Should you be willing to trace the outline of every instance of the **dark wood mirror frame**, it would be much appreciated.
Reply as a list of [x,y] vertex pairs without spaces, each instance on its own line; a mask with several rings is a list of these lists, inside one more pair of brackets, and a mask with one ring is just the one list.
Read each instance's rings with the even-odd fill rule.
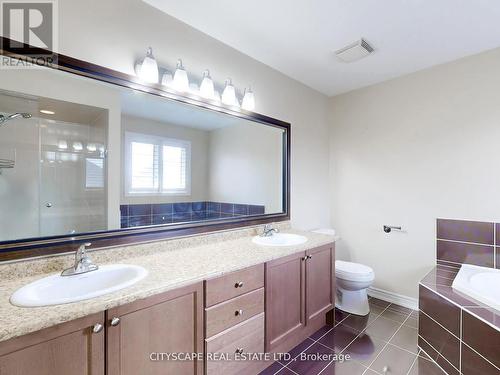
[[[67,72],[131,89],[140,91],[198,107],[283,129],[283,213],[259,215],[243,218],[191,223],[176,225],[167,224],[158,226],[121,229],[80,234],[45,237],[0,242],[0,262],[5,261],[73,251],[79,243],[92,241],[92,248],[97,248],[147,242],[176,237],[185,236],[281,221],[290,220],[290,163],[291,127],[289,123],[250,111],[214,103],[192,94],[181,95],[159,84],[148,84],[141,81],[135,76],[120,72],[101,66],[49,51],[24,44],[22,48],[11,48],[11,40],[0,36],[0,55],[32,62],[35,65],[41,65],[54,69]],[[38,56],[53,56],[49,64],[46,59],[37,59]]]

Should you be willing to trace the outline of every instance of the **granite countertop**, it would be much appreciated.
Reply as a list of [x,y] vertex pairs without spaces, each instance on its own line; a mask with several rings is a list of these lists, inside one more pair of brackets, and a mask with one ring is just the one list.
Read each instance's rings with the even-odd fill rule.
[[140,299],[210,278],[319,246],[334,242],[338,238],[328,235],[287,229],[282,231],[304,235],[308,238],[307,242],[298,246],[275,247],[265,247],[254,244],[251,239],[256,232],[256,227],[233,232],[225,232],[194,237],[97,251],[90,253],[94,262],[99,265],[117,263],[140,265],[149,271],[148,276],[136,284],[120,291],[83,301],[61,305],[31,308],[16,307],[8,301],[14,291],[31,282],[52,274],[60,273],[63,268],[72,265],[74,255],[68,255],[4,265],[0,266],[0,278],[2,282],[0,288],[0,341],[2,341],[102,311]]

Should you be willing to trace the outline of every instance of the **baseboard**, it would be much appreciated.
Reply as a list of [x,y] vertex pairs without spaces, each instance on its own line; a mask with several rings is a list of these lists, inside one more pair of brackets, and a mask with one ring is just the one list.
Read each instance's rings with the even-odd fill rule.
[[370,287],[367,292],[369,296],[373,297],[389,302],[405,307],[410,308],[414,310],[418,310],[418,299],[402,295],[384,290],[378,288]]

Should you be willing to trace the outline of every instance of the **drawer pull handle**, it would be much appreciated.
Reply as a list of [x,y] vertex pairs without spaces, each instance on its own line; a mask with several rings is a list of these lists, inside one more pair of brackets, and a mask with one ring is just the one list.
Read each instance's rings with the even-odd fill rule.
[[243,310],[241,309],[235,311],[235,316],[239,316],[243,315]]
[[244,351],[243,348],[237,348],[235,352],[237,354],[243,354]]
[[92,328],[92,332],[95,333],[100,333],[103,329],[104,328],[102,324],[99,323],[95,324]]
[[117,326],[120,322],[120,318],[116,317],[113,317],[110,322],[110,325],[113,326]]
[[244,284],[242,283],[244,282],[240,281],[236,283],[235,284],[235,288],[242,288]]

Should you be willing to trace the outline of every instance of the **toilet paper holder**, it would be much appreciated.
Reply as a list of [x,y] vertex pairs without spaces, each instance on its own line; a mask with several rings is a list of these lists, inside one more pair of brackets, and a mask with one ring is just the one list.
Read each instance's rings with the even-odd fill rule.
[[393,230],[401,231],[402,229],[402,227],[400,226],[391,226],[385,225],[384,224],[383,229],[385,233],[389,233]]

